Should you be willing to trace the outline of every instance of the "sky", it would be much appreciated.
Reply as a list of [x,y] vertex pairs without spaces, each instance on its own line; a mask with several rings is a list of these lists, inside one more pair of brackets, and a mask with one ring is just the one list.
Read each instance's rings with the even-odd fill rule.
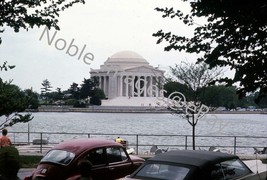
[[[8,65],[17,65],[14,69],[7,71],[2,71],[0,77],[5,80],[11,80],[22,89],[32,88],[36,92],[40,93],[43,80],[47,79],[51,82],[52,90],[59,88],[63,90],[67,90],[73,82],[81,84],[84,79],[90,78],[90,69],[99,69],[102,64],[111,56],[120,51],[128,50],[136,52],[146,59],[152,66],[160,68],[168,73],[169,67],[184,61],[195,62],[198,56],[194,54],[188,54],[176,51],[165,52],[164,47],[167,43],[156,44],[157,38],[151,35],[161,29],[183,35],[192,36],[193,32],[193,28],[185,25],[177,19],[162,18],[161,13],[156,11],[154,7],[174,7],[188,13],[190,9],[189,3],[178,0],[86,0],[86,4],[76,4],[60,14],[59,21],[60,31],[51,30],[45,32],[45,27],[35,28],[28,31],[21,30],[18,34],[11,29],[4,26],[5,31],[1,34],[2,40],[0,47],[0,62],[8,61]],[[77,47],[78,51],[76,56],[72,56],[66,53],[68,48],[71,43]],[[93,59],[90,64],[84,62],[83,59],[86,53]],[[63,47],[65,41],[67,47]],[[49,34],[49,39],[46,35]],[[201,24],[201,22],[196,23]]]

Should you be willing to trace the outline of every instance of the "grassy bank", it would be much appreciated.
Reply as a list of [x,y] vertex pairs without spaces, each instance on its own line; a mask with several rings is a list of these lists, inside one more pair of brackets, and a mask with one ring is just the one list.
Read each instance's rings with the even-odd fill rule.
[[39,156],[33,155],[35,156],[25,155],[20,155],[20,162],[21,168],[32,168],[36,167],[39,163],[43,156]]

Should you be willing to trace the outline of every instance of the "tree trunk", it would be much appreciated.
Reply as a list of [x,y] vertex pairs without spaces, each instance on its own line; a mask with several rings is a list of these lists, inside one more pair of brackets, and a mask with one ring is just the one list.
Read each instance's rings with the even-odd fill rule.
[[195,125],[196,125],[194,121],[194,115],[193,113],[192,120],[192,145],[194,151],[195,149]]

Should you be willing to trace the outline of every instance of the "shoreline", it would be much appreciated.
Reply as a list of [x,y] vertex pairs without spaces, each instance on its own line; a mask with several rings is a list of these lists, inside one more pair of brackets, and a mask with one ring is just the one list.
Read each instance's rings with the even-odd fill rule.
[[[27,110],[24,112],[74,112],[95,113],[157,113],[165,114],[168,113],[170,114],[173,113],[172,111],[164,108],[158,107],[150,107],[134,106],[130,107],[122,106],[92,106],[85,108],[75,108],[67,106],[60,106],[62,107],[54,106],[42,106],[35,110]],[[267,111],[211,111],[206,114],[260,114],[267,115]]]

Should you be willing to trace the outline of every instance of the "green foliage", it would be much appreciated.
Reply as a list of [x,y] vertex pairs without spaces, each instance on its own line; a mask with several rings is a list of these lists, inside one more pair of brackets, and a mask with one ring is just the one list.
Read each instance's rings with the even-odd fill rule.
[[53,27],[59,31],[58,21],[59,13],[70,7],[76,3],[85,3],[85,0],[72,0],[68,1],[64,0],[56,0],[52,1],[42,0],[10,0],[8,1],[1,1],[0,6],[1,11],[0,16],[0,27],[8,26],[14,29],[15,32],[19,32],[21,28],[28,30],[29,28],[33,28],[35,26],[39,27],[44,25],[49,28]]
[[4,83],[0,77],[0,105],[1,103],[0,110],[0,117],[5,115],[6,119],[0,124],[0,128],[2,128],[6,126],[11,126],[15,124],[21,122],[25,122],[23,123],[30,121],[33,117],[29,114],[20,114],[20,112],[22,112],[26,109],[31,105],[34,100],[34,96],[32,90],[30,93],[30,90],[24,91],[20,90],[18,86],[5,82]]
[[68,88],[68,92],[73,96],[71,97],[78,100],[79,98],[80,100],[80,88],[77,86],[80,86],[76,83],[72,83],[69,89]]
[[44,79],[46,80],[42,80],[44,81],[40,84],[44,87],[41,88],[41,93],[45,95],[46,93],[50,92],[52,87],[50,81],[48,79]]
[[15,147],[11,146],[8,147],[0,148],[0,174],[6,178],[7,179],[16,179],[18,171],[19,171],[20,167],[20,159],[18,151]]
[[92,96],[90,100],[90,104],[95,105],[101,105],[102,101],[101,103],[101,99],[105,99],[105,95],[103,91],[101,89],[95,88],[92,93]]
[[101,105],[102,103],[100,98],[96,97],[92,97],[90,100],[90,104],[93,105]]
[[100,99],[105,99],[106,97],[103,90],[98,88],[95,88],[92,95],[94,97],[96,97]]
[[175,81],[168,81],[164,86],[164,90],[166,90],[166,94],[165,92],[164,96],[167,97],[172,93],[176,91],[180,92],[185,95],[185,96],[187,99],[187,101],[192,101],[194,98],[194,92],[185,85]]
[[49,92],[50,92],[52,87],[50,81],[47,79],[45,79],[44,81],[43,79],[41,91],[41,96],[45,98],[45,103],[47,106],[48,102],[49,96],[48,98]]
[[227,109],[231,107],[233,108],[237,107],[238,99],[237,95],[236,94],[236,88],[231,86],[232,87],[218,86],[211,86],[201,89],[201,94],[200,99],[202,103],[212,107],[218,107],[222,106],[227,108]]
[[94,88],[98,86],[98,81],[95,79],[84,79],[83,84],[81,84],[80,94],[81,98],[88,98],[88,97],[93,95],[93,92]]
[[65,104],[68,105],[72,105],[76,104],[77,100],[75,99],[69,99],[65,101]]
[[[85,0],[72,0],[68,1],[64,0],[55,0],[51,1],[43,0],[10,0],[6,1],[0,1],[0,33],[3,33],[4,31],[3,27],[7,26],[12,28],[15,32],[19,32],[21,28],[27,30],[35,26],[39,27],[44,25],[50,29],[52,27],[59,30],[58,22],[59,12],[63,11],[68,8],[77,3],[85,3]],[[32,92],[30,90],[22,91],[16,86],[6,82],[3,82],[0,77],[0,116],[7,116],[0,126],[1,129],[3,125],[4,126],[11,126],[16,123],[21,122],[29,122],[32,118],[30,114],[23,115],[18,113],[23,111],[27,108],[37,108],[36,95]],[[42,93],[48,93],[51,87],[48,80],[44,80],[43,84]],[[4,62],[0,67],[0,71],[12,69],[16,66],[13,65],[7,65],[7,62]],[[1,36],[0,38],[0,44],[2,43]],[[47,97],[46,102],[47,104]]]
[[184,95],[188,95],[191,98],[188,100],[195,101],[199,101],[200,94],[200,90],[208,86],[212,83],[217,79],[221,77],[223,73],[222,69],[216,68],[212,70],[209,69],[207,64],[202,62],[197,64],[194,63],[182,62],[180,64],[176,64],[174,68],[170,67],[172,75],[174,76],[177,81],[187,87],[186,94]]
[[39,155],[41,156],[33,155],[34,156],[28,155],[20,155],[20,163],[22,168],[35,168],[39,163],[43,156]]
[[30,89],[26,89],[24,92],[25,94],[28,98],[28,102],[29,106],[28,104],[28,109],[37,109],[39,105],[38,97],[38,93],[34,92]]
[[[216,67],[228,67],[233,70],[235,70],[235,76],[232,78],[220,78],[217,82],[223,82],[230,86],[236,83],[239,83],[238,90],[239,97],[243,97],[249,92],[254,92],[259,88],[259,99],[267,92],[267,62],[266,58],[267,48],[267,23],[266,19],[267,11],[267,1],[247,1],[237,0],[233,1],[219,0],[207,0],[203,1],[194,1],[190,2],[192,8],[191,10],[191,14],[184,14],[181,10],[176,10],[172,7],[168,8],[156,8],[156,10],[163,13],[162,17],[174,18],[176,17],[183,21],[185,25],[192,26],[194,25],[194,37],[188,37],[175,34],[161,30],[160,30],[152,35],[158,38],[157,44],[165,41],[169,43],[165,48],[166,51],[174,50],[183,51],[190,53],[197,53],[199,62],[205,62],[210,65],[211,68]],[[193,21],[199,17],[206,17],[206,23],[200,26]]]
[[86,103],[84,101],[80,101],[76,100],[73,106],[73,107],[80,108],[85,108],[86,107]]
[[[256,97],[258,96],[257,93],[252,94],[241,99],[239,99],[237,94],[236,93],[236,87],[232,86],[227,87],[220,85],[215,85],[211,86],[205,87],[199,89],[199,100],[204,104],[210,107],[224,107],[228,109],[236,109],[237,107],[246,108],[249,106],[254,106],[260,108],[266,108],[267,106],[267,98],[262,98],[260,102],[260,104],[256,105],[255,102]],[[167,97],[172,93],[176,91],[180,92],[185,95],[187,101],[193,101],[194,99],[194,93],[184,84],[179,83],[175,81],[169,81],[164,85],[164,89],[168,92],[163,96]]]
[[[0,71],[4,71],[3,70],[7,71],[8,69],[12,69],[16,67],[13,65],[7,65],[7,61],[6,60],[3,64],[3,65],[0,66]],[[1,41],[0,43],[1,45]]]

